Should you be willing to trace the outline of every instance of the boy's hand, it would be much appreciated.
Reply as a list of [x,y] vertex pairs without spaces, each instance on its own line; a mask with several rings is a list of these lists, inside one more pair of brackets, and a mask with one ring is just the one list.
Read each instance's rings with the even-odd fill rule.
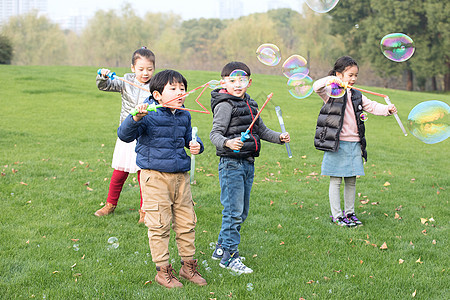
[[148,107],[148,103],[144,103],[137,106],[134,108],[139,112],[134,116],[133,117],[134,121],[137,122],[141,119],[146,115],[148,114],[147,107]]
[[192,139],[189,143],[189,148],[192,155],[196,155],[199,154],[200,150],[200,148],[201,148],[199,143],[197,142],[193,142]]
[[398,113],[397,112],[397,110],[394,104],[389,104],[388,106],[388,110],[390,114]]
[[239,137],[236,138],[227,140],[225,143],[225,146],[233,150],[240,150],[243,146],[244,144]]
[[280,138],[279,136],[281,142],[288,143],[290,142],[290,136],[288,132],[287,132],[280,134]]
[[101,76],[105,78],[108,78],[108,76],[107,76],[110,72],[110,70],[108,69],[101,69]]

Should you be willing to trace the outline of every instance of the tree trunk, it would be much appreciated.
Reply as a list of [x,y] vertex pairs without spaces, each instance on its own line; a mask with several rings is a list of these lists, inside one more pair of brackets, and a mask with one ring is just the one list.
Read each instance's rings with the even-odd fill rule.
[[431,90],[433,91],[437,91],[437,87],[436,76],[432,76],[431,79]]
[[407,91],[413,91],[413,71],[411,69],[407,69],[406,71],[407,75],[407,82],[406,87]]
[[444,91],[450,91],[450,62],[446,62],[447,68],[447,72],[448,73],[444,74]]

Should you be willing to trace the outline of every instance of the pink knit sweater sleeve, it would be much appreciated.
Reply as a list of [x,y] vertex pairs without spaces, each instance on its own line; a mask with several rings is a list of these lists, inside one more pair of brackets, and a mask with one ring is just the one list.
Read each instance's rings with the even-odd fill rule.
[[376,115],[388,116],[390,114],[388,110],[388,105],[381,104],[375,101],[369,100],[366,96],[362,95],[362,98],[363,110],[369,113]]

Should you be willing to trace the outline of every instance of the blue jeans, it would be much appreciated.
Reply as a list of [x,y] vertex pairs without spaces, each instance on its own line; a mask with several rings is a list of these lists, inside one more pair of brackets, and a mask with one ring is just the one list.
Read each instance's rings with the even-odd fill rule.
[[219,165],[219,179],[221,190],[220,200],[224,208],[222,212],[222,224],[217,243],[222,245],[223,249],[232,253],[236,251],[240,242],[240,233],[241,225],[247,217],[249,212],[249,206],[250,194],[254,176],[254,164],[245,159],[238,159],[225,157],[221,157]]

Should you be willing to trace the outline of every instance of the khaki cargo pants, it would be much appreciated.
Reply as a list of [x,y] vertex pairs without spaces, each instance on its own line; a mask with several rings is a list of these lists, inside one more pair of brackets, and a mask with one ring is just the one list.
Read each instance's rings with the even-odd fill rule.
[[176,243],[178,248],[178,252],[182,260],[187,260],[192,259],[195,253],[195,227],[197,220],[194,208],[190,186],[188,172],[180,173],[168,173],[144,169],[140,173],[141,187],[143,202],[142,208],[145,212],[145,224],[148,228],[149,243],[153,262],[158,266],[163,266],[169,264],[169,251],[170,225],[176,234]]

